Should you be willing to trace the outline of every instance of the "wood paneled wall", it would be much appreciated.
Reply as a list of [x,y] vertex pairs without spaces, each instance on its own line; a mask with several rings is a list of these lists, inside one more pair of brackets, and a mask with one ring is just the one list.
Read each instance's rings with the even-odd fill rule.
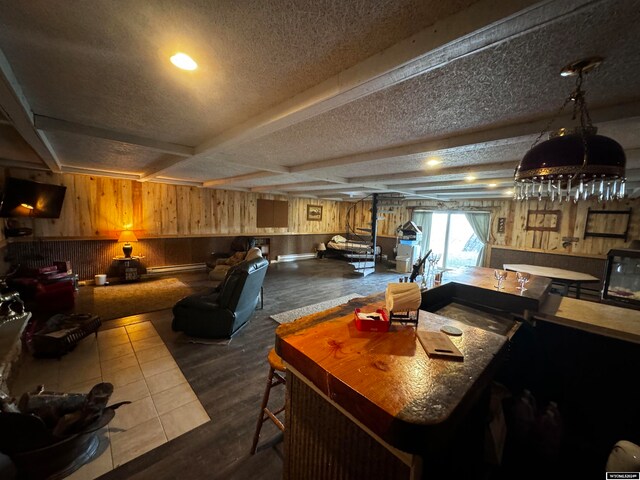
[[[564,253],[587,256],[605,256],[611,248],[624,248],[634,239],[640,239],[640,199],[628,199],[621,201],[608,202],[605,204],[593,201],[575,203],[571,202],[561,202],[539,201],[519,202],[507,201],[497,210],[492,222],[493,245],[506,246],[521,249],[540,250],[553,253]],[[584,237],[588,208],[595,210],[633,210],[629,221],[628,241],[618,238]],[[525,230],[529,210],[560,210],[560,227],[558,232]],[[626,216],[603,215],[592,217],[589,229],[601,232],[617,233],[623,231],[627,220]],[[497,217],[506,217],[506,226],[504,235],[497,233]],[[565,237],[575,237],[578,241],[562,246]],[[540,214],[536,219],[539,223],[544,220]]]
[[[409,201],[406,207],[393,207],[391,213],[382,214],[385,218],[378,223],[379,235],[394,236],[396,228],[411,218],[412,209],[417,208],[438,211],[485,211],[491,213],[491,246],[577,255],[603,257],[611,248],[624,248],[634,239],[640,239],[640,199],[630,199],[603,204],[596,201],[574,203],[542,201],[517,202],[510,200],[499,200],[442,202],[436,201]],[[583,238],[586,225],[588,208],[595,210],[633,210],[630,219],[628,241],[622,239],[590,237]],[[561,210],[559,232],[526,230],[527,215],[529,210]],[[589,228],[602,232],[618,232],[624,229],[625,217],[605,215],[596,217]],[[501,216],[506,219],[505,233],[498,233],[498,220]],[[563,247],[563,237],[575,237],[579,240]],[[542,217],[538,216],[538,221],[542,222]],[[359,221],[366,222],[363,216]]]
[[497,211],[506,202],[493,200],[481,201],[456,201],[448,202],[424,200],[418,201],[408,201],[406,207],[380,207],[380,209],[388,213],[381,213],[379,217],[385,217],[378,222],[378,230],[381,235],[395,236],[395,232],[396,228],[411,219],[411,214],[414,209],[420,209],[438,211],[483,211],[493,213]]
[[[140,238],[254,235],[344,233],[347,217],[354,228],[370,226],[370,202],[351,203],[235,191],[218,190],[70,174],[56,174],[19,169],[5,169],[3,174],[48,183],[54,183],[67,186],[67,192],[60,219],[18,219],[21,226],[33,227],[35,239],[115,239],[123,228],[132,228]],[[491,246],[590,256],[604,256],[610,249],[627,246],[624,240],[592,237],[583,238],[588,208],[608,210],[634,209],[630,222],[629,241],[640,238],[640,199],[610,202],[606,206],[597,202],[563,203],[545,201],[515,202],[511,200],[461,201],[450,202],[434,201],[410,201],[401,207],[382,207],[378,227],[378,235],[394,237],[397,227],[410,219],[413,208],[448,211],[486,211],[491,213]],[[256,228],[257,198],[287,200],[289,204],[289,228]],[[526,231],[527,211],[534,210],[561,210],[560,230],[556,232]],[[621,217],[602,216],[594,227],[601,231],[620,230]],[[307,204],[323,205],[323,217],[321,221],[307,221],[306,215]],[[498,220],[501,216],[506,218],[505,233],[497,233]],[[563,237],[578,237],[578,241],[563,248]]]
[[[77,238],[88,239],[116,238],[122,229],[133,229],[140,238],[224,235],[262,235],[295,233],[299,234],[343,231],[348,203],[235,191],[218,190],[81,175],[59,174],[18,169],[5,169],[5,175],[67,186],[67,191],[60,219],[17,219],[22,226],[33,227],[34,238],[71,239]],[[289,204],[289,228],[256,228],[257,198],[287,200]],[[323,217],[321,221],[306,221],[306,206],[311,203],[323,206]]]

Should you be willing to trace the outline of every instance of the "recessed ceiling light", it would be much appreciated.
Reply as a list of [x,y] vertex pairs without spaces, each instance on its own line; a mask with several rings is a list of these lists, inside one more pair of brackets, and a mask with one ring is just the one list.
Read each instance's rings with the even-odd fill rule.
[[492,183],[488,184],[489,189],[490,188],[494,188],[497,187],[497,184],[495,183]]
[[440,164],[441,162],[441,160],[435,159],[431,159],[426,162],[427,166],[428,166],[432,167]]
[[505,189],[504,194],[506,196],[512,196],[514,194],[513,190],[508,190],[510,189],[506,190]]
[[470,182],[476,180],[476,177],[472,175],[469,175],[465,177],[465,180]]
[[171,62],[177,67],[184,70],[195,70],[198,66],[196,62],[188,55],[181,52],[179,52],[170,57]]

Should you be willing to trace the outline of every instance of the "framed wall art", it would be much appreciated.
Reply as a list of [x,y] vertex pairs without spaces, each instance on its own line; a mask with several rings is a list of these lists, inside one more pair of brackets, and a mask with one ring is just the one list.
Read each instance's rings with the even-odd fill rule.
[[321,221],[322,219],[323,206],[314,205],[307,205],[307,220],[310,221]]
[[556,232],[560,231],[561,210],[528,210],[525,230],[534,231],[545,231]]

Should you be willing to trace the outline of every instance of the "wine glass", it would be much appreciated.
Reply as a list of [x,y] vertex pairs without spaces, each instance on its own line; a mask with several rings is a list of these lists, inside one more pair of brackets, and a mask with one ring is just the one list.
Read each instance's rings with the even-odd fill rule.
[[530,278],[530,274],[525,272],[516,272],[516,278],[519,285],[518,289],[522,292],[526,291],[525,285],[529,282]]
[[442,256],[442,254],[431,253],[427,259],[429,264],[427,276],[427,280],[429,288],[433,287],[437,264],[438,264]]
[[507,278],[508,272],[505,270],[501,270],[498,269],[494,270],[494,276],[498,282],[495,286],[498,290],[502,289],[504,280]]
[[427,278],[428,272],[425,272],[425,268],[424,263],[423,263],[420,268],[420,274],[422,277],[422,279],[420,287],[422,289],[426,289],[427,287]]

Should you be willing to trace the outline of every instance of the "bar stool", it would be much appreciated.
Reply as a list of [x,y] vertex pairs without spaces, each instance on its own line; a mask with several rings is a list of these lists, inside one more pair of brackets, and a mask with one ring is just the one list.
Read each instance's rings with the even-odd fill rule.
[[260,432],[263,424],[267,419],[271,419],[280,430],[284,431],[284,424],[275,416],[285,410],[284,405],[276,411],[269,411],[268,404],[271,388],[278,385],[286,384],[285,377],[280,374],[286,372],[286,368],[282,360],[275,351],[275,349],[271,349],[268,355],[268,360],[270,367],[267,383],[262,402],[252,446],[250,454],[255,454],[259,439]]

